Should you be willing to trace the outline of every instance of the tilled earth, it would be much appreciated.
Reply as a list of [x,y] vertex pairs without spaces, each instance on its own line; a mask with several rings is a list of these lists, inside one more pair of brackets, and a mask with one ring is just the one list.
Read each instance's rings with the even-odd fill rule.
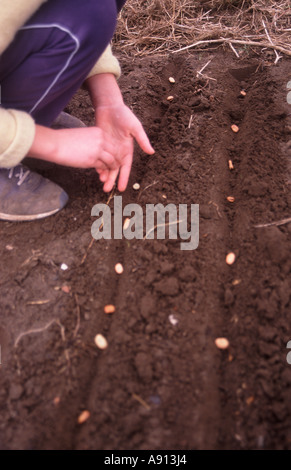
[[[180,239],[141,239],[93,240],[91,208],[98,203],[107,203],[113,212],[114,194],[104,194],[95,172],[63,168],[30,161],[32,167],[63,186],[70,196],[70,202],[59,215],[36,222],[15,224],[1,221],[0,328],[1,357],[0,408],[0,449],[153,449],[291,449],[291,365],[288,361],[288,342],[291,338],[291,235],[290,210],[291,106],[287,104],[287,84],[290,79],[290,60],[283,58],[274,66],[274,56],[258,55],[253,51],[245,60],[220,49],[206,52],[200,51],[166,57],[153,56],[133,60],[120,57],[123,72],[120,83],[125,100],[141,120],[156,151],[154,156],[146,156],[137,147],[129,187],[123,195],[123,205],[136,202],[145,210],[146,204],[199,204],[199,247],[191,251],[181,251]],[[68,111],[92,126],[94,114],[87,93],[81,90],[67,107]],[[93,340],[99,332],[108,340],[108,349],[99,350]],[[217,337],[227,337],[230,348],[220,351],[214,342]],[[116,312],[110,315],[103,313],[105,304],[115,304]],[[233,251],[237,257],[233,265],[226,264],[226,255]],[[81,425],[78,418],[85,409],[90,412],[89,418]],[[113,268],[117,262],[124,264],[124,272],[118,276]],[[135,182],[141,184],[138,192],[132,187]],[[238,133],[231,129],[233,123],[239,127]]]

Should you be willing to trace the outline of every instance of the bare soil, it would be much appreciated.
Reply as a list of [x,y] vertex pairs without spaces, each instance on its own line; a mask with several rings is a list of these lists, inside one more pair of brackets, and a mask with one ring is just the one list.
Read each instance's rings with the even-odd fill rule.
[[[146,156],[137,147],[129,187],[123,195],[123,204],[138,203],[144,208],[148,204],[199,204],[200,241],[197,250],[181,251],[180,240],[91,240],[91,209],[95,204],[108,202],[94,170],[75,170],[28,160],[31,167],[63,186],[70,196],[70,202],[62,212],[50,218],[30,223],[1,222],[0,325],[1,360],[0,377],[0,449],[113,449],[118,450],[165,449],[291,449],[291,366],[287,360],[287,343],[291,338],[291,223],[261,227],[255,226],[290,218],[291,106],[287,104],[287,83],[290,79],[290,60],[283,58],[274,66],[274,61],[252,52],[244,59],[239,59],[231,52],[219,49],[214,51],[194,51],[168,56],[151,56],[135,59],[120,57],[123,70],[120,85],[127,103],[141,120],[156,151],[154,156]],[[87,93],[80,90],[66,110],[93,126],[94,114]],[[108,348],[100,351],[93,341],[98,332],[108,340]],[[220,351],[215,344],[216,337],[227,337],[230,347]],[[229,251],[236,253],[236,262],[229,267],[224,260]],[[85,409],[91,413],[88,420],[80,425],[77,418]],[[106,315],[103,310],[105,304],[115,304],[115,314]],[[124,273],[118,276],[113,269],[117,261],[124,265]],[[239,133],[232,132],[231,124],[239,126]],[[137,181],[141,186],[138,192],[131,187]],[[210,60],[202,74],[196,74]],[[68,266],[67,270],[60,269],[63,262]]]

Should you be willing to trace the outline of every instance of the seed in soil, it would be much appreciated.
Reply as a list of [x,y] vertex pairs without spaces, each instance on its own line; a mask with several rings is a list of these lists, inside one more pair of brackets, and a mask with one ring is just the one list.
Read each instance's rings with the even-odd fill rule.
[[174,97],[175,96],[168,96],[167,99],[169,101],[173,101]]
[[231,127],[232,131],[236,133],[239,131],[239,127],[237,125],[233,124]]
[[173,77],[169,77],[169,82],[171,83],[175,83],[175,79]]
[[226,199],[230,202],[233,203],[235,200],[236,199],[232,196],[228,196]]
[[229,160],[228,163],[229,169],[231,170],[235,169],[234,168],[232,160]]
[[108,347],[108,343],[105,337],[101,334],[97,334],[94,339],[96,346],[100,349],[106,349]]
[[129,227],[130,223],[130,219],[128,218],[126,218],[124,222],[123,229],[124,230],[125,230]]
[[79,416],[78,419],[78,423],[81,424],[82,424],[88,420],[90,416],[90,412],[88,410],[84,410]]
[[139,190],[140,189],[140,185],[137,183],[136,182],[133,186],[134,191],[135,190]]
[[111,314],[115,312],[115,306],[111,304],[109,304],[104,307],[104,312],[107,314]]
[[124,270],[124,269],[121,263],[117,263],[115,266],[115,270],[117,274],[122,274]]
[[228,339],[223,337],[218,337],[220,338],[216,338],[215,343],[216,347],[223,350],[228,348],[229,347],[229,343]]
[[231,252],[227,254],[226,258],[226,262],[228,265],[232,265],[235,261],[236,257],[234,253],[232,252]]

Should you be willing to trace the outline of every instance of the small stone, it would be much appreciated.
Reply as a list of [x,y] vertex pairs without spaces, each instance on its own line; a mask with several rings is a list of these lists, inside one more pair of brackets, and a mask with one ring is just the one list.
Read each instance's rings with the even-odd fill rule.
[[22,395],[24,390],[22,386],[19,384],[12,384],[9,391],[9,396],[10,400],[18,400],[21,396]]
[[168,318],[171,324],[175,326],[176,325],[178,324],[178,319],[172,314],[170,314]]

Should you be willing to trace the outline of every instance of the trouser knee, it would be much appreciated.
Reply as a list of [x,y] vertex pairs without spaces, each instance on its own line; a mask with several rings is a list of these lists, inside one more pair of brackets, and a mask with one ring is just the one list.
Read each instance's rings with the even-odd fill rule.
[[0,72],[0,81],[3,107],[23,110],[30,113],[39,124],[50,125],[57,115],[66,105],[72,96],[81,85],[92,68],[112,38],[116,23],[118,5],[115,0],[54,0],[50,0],[41,7],[20,30],[6,51],[1,55]]

